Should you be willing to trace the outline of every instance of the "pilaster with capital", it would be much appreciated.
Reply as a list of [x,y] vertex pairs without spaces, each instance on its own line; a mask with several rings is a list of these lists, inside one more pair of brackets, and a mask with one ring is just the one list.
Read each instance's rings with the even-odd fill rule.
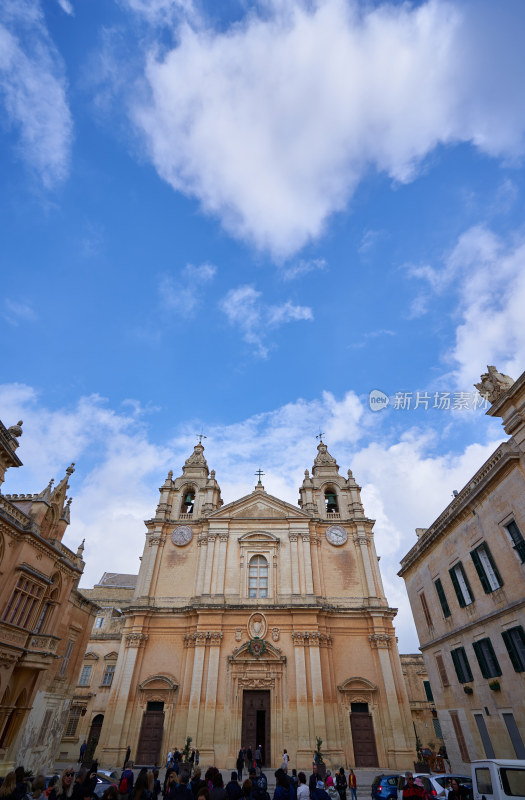
[[206,571],[207,553],[207,547],[208,541],[206,533],[199,535],[197,540],[198,554],[197,580],[196,591],[196,595],[199,596],[203,594],[204,590],[204,579]]
[[311,546],[310,544],[311,538],[309,533],[303,533],[301,534],[303,549],[304,572],[305,576],[305,590],[306,594],[314,594],[313,576],[311,553]]
[[300,593],[299,582],[298,553],[298,533],[291,531],[288,533],[290,544],[290,560],[291,576],[292,594],[297,595]]
[[218,565],[214,572],[214,577],[212,587],[212,594],[224,594],[226,559],[226,557],[229,535],[228,531],[223,529],[224,530],[214,531],[219,540],[218,545]]
[[135,592],[135,597],[148,596],[152,594],[152,583],[153,575],[159,551],[163,546],[167,536],[159,529],[147,532],[144,550],[140,566],[139,575]]
[[206,563],[203,586],[203,591],[202,593],[207,595],[211,594],[211,585],[213,574],[213,566],[216,538],[216,534],[212,533],[207,533],[207,544]]
[[372,569],[369,547],[369,541],[370,535],[365,532],[359,525],[358,529],[354,536],[354,543],[358,546],[363,566],[366,582],[366,590],[368,594],[368,597],[376,597],[377,595]]

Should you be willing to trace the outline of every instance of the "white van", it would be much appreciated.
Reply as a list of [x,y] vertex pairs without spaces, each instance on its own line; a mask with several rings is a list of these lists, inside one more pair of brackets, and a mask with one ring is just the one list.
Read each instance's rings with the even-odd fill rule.
[[471,762],[473,800],[508,800],[525,800],[525,760],[495,759],[486,759]]

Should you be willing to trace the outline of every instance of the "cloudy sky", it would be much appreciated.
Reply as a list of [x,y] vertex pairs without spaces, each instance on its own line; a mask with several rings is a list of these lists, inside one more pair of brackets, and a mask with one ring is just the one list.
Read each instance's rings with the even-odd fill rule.
[[[177,473],[203,430],[209,467],[215,469],[226,502],[250,491],[261,466],[267,490],[295,504],[304,469],[312,466],[319,429],[344,472],[350,466],[363,489],[366,513],[376,521],[376,541],[390,604],[400,608],[397,629],[403,652],[418,648],[397,564],[415,541],[415,527],[427,527],[502,439],[503,429],[475,401],[473,383],[489,363],[515,378],[525,369],[525,180],[524,5],[521,0],[390,3],[345,0],[31,0],[4,0],[0,9],[0,339],[2,346],[0,416],[6,425],[25,420],[19,453],[25,467],[7,474],[4,492],[37,491],[74,461],[72,524],[64,541],[74,549],[86,538],[84,586],[95,583],[104,570],[136,572],[144,538],[143,519],[151,517],[168,468]],[[373,389],[388,395],[389,407],[372,412],[368,396]]]

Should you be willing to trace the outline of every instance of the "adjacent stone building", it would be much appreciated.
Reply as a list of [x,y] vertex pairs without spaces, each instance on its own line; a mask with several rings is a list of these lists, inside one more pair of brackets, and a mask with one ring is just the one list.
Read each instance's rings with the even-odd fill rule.
[[415,737],[393,626],[395,609],[390,608],[384,594],[373,537],[373,521],[365,517],[358,486],[350,470],[345,478],[321,441],[311,476],[306,469],[298,508],[267,493],[260,481],[249,495],[224,506],[214,470],[209,471],[202,444],[196,445],[177,479],[170,472],[160,491],[160,501],[154,517],[146,522],[146,539],[133,601],[123,612],[124,624],[119,652],[96,755],[108,767],[122,763],[128,743],[136,763],[161,763],[171,746],[182,747],[188,735],[201,754],[201,763],[233,767],[240,745],[262,745],[265,764],[276,768],[281,762],[283,748],[287,747],[293,766],[309,768],[318,736],[328,765],[383,766],[398,770],[411,766],[415,756]]
[[76,762],[82,742],[86,741],[87,747],[85,762],[90,762],[96,752],[113,682],[125,619],[124,613],[128,608],[132,600],[137,580],[137,575],[120,574],[106,572],[92,589],[80,589],[84,596],[97,604],[98,608],[80,670],[67,722],[64,728],[59,754],[60,761]]
[[428,529],[418,529],[418,541],[401,562],[400,574],[405,581],[452,769],[464,771],[471,760],[487,757],[525,758],[525,481],[525,373],[515,382],[490,366],[477,387],[491,404],[488,415],[501,418],[509,439],[500,445]]
[[444,743],[440,724],[435,707],[433,694],[423,656],[420,652],[416,654],[400,654],[402,670],[408,695],[414,729],[420,741],[422,747],[429,748],[436,754]]
[[[53,765],[97,606],[78,592],[77,586],[83,571],[82,546],[74,553],[62,544],[62,538],[70,520],[69,479],[75,468],[71,465],[55,488],[52,481],[40,494],[0,494],[0,770],[2,774],[21,763],[34,771],[50,769]],[[0,484],[7,468],[22,466],[15,452],[22,432],[21,422],[7,429],[0,421]]]

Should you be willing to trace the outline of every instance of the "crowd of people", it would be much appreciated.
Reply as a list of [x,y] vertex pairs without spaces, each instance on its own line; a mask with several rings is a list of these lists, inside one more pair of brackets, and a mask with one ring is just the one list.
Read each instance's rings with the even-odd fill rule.
[[[281,766],[275,773],[275,788],[272,799],[269,794],[267,779],[263,771],[262,748],[257,748],[255,755],[241,747],[237,760],[237,770],[232,772],[228,782],[225,786],[222,775],[217,767],[209,767],[203,777],[199,763],[199,750],[193,751],[191,760],[183,761],[178,749],[168,754],[166,774],[162,783],[159,777],[159,769],[141,768],[136,777],[131,760],[126,763],[118,783],[111,784],[105,791],[101,800],[357,800],[357,781],[352,768],[347,775],[343,766],[333,776],[328,769],[322,776],[317,763],[313,764],[312,772],[308,778],[304,771],[288,770],[289,758],[285,749]],[[97,782],[97,766],[95,762],[90,769],[82,767],[76,772],[73,766],[68,767],[60,774],[48,779],[42,775],[28,778],[22,766],[8,773],[0,785],[0,800],[96,800],[95,789]],[[398,780],[398,800],[431,800],[420,778],[415,778],[410,771]],[[470,800],[468,791],[452,777],[447,800]],[[247,766],[247,777],[243,781],[243,771]]]

